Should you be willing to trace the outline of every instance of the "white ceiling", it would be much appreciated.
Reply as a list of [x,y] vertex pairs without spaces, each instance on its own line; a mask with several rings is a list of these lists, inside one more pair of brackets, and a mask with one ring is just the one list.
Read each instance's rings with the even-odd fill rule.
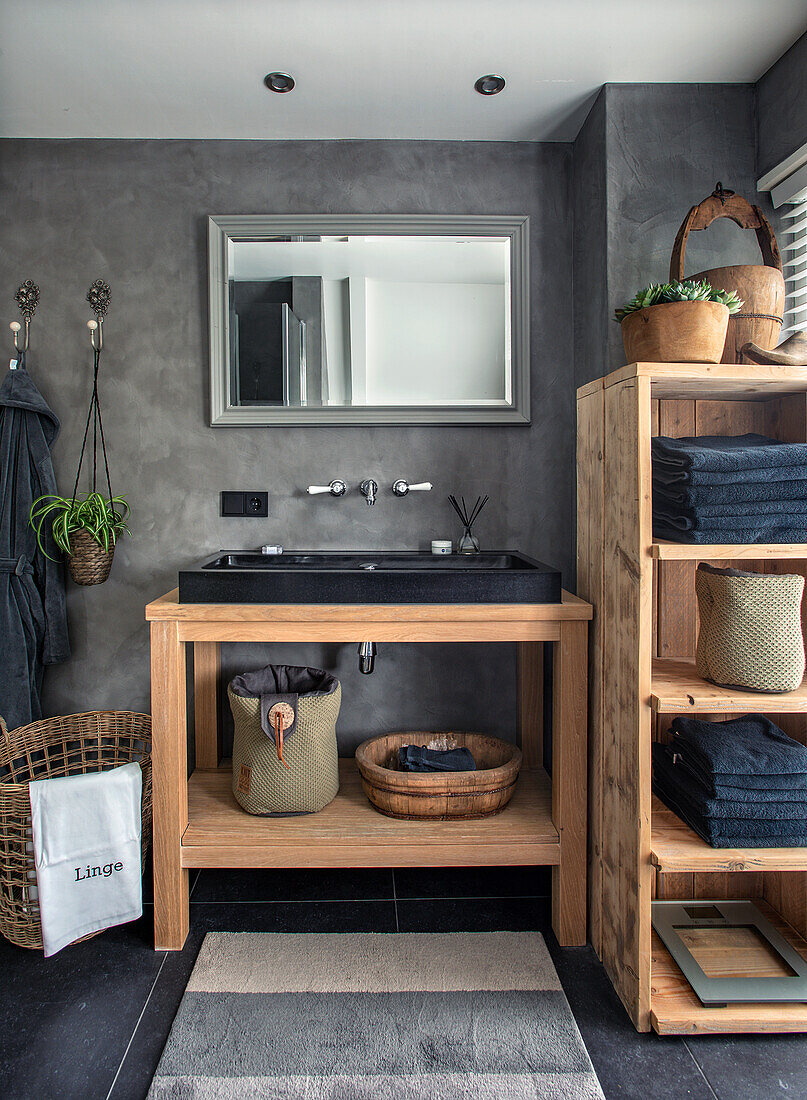
[[[807,29],[807,0],[597,0],[2,0],[3,32],[0,41],[0,136],[28,137],[277,138],[396,138],[400,139],[573,140],[597,90],[603,82],[754,81]],[[275,69],[292,73],[298,87],[288,95],[271,94],[262,85],[264,74]],[[508,86],[499,96],[483,98],[472,89],[475,78],[489,72],[504,74]]]

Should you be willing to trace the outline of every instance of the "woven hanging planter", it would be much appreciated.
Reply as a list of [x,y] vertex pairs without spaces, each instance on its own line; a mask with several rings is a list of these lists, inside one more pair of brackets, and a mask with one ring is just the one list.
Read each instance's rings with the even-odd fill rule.
[[[95,314],[96,322],[91,337],[93,349],[93,386],[82,447],[77,470],[73,493],[73,503],[75,503],[84,456],[87,448],[90,425],[93,429],[93,461],[91,481],[91,493],[97,493],[97,475],[98,443],[100,443],[108,492],[109,504],[114,514],[115,502],[112,492],[104,432],[98,395],[98,379],[101,350],[103,346],[103,324],[110,298],[110,287],[101,280],[96,280],[89,289],[87,299]],[[80,529],[70,533],[70,552],[68,564],[71,577],[76,584],[87,586],[103,583],[108,579],[113,562],[115,545],[114,532],[110,532],[109,547],[103,546],[88,529]]]
[[111,570],[114,554],[114,544],[107,551],[97,542],[89,532],[83,530],[72,533],[70,539],[72,552],[68,559],[69,572],[72,579],[77,585],[88,586],[105,582],[108,578]]

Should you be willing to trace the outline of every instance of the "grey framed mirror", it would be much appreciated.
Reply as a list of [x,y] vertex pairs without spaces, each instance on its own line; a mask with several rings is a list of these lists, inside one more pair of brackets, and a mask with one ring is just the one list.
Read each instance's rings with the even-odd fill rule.
[[372,424],[529,424],[529,218],[502,216],[380,215],[235,215],[209,217],[209,298],[211,426],[254,426]]

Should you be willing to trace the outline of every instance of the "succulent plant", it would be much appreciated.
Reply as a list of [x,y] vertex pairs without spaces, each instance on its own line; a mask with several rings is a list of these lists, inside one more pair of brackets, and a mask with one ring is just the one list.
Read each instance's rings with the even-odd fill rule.
[[683,301],[713,301],[726,305],[731,314],[738,312],[743,304],[735,292],[715,289],[705,280],[694,280],[690,279],[663,284],[652,284],[637,293],[623,308],[615,310],[614,318],[617,323],[621,323],[629,314],[641,309],[660,304]]

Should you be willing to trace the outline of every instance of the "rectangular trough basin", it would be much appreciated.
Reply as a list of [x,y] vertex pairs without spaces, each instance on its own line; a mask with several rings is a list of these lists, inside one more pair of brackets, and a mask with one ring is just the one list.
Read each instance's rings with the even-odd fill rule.
[[506,550],[486,552],[471,556],[450,555],[437,556],[427,552],[406,551],[291,552],[274,555],[245,551],[225,551],[195,567],[179,572],[179,602],[184,603],[404,604],[481,603],[548,603],[561,602],[561,576],[558,570],[518,552]]

